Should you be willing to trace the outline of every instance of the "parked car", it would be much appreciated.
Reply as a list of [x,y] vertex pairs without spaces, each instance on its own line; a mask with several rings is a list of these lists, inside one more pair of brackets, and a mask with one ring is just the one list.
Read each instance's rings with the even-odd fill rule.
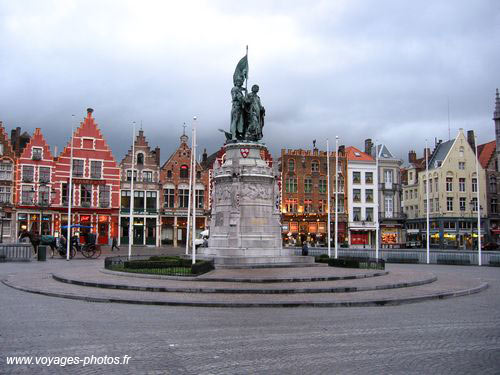
[[483,245],[482,246],[482,250],[496,250],[500,247],[497,243],[493,242],[488,242]]

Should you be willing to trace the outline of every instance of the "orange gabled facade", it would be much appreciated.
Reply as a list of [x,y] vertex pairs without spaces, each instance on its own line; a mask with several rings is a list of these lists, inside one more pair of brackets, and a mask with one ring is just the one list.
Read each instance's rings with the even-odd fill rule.
[[109,147],[92,115],[93,110],[89,108],[86,116],[74,133],[72,139],[55,160],[54,183],[57,187],[57,192],[55,196],[55,206],[60,213],[57,223],[57,230],[66,231],[61,227],[67,224],[67,216],[69,181],[71,165],[71,152],[73,147],[73,182],[72,224],[81,225],[80,232],[91,232],[97,235],[97,243],[102,244],[108,244],[112,238],[118,235],[119,196],[120,192],[120,169]]
[[15,171],[16,157],[6,132],[1,121],[0,122],[0,209],[3,213],[0,224],[0,242],[13,242],[15,239],[15,227],[14,229],[15,216],[13,204],[13,198],[15,182]]

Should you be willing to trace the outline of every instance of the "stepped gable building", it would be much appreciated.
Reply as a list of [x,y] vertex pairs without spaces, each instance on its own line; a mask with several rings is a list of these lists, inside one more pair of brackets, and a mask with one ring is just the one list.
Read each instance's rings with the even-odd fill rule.
[[13,203],[13,198],[15,182],[15,174],[16,156],[10,142],[6,131],[1,121],[0,122],[0,212],[0,243],[5,242],[14,242],[16,238],[15,231],[15,211]]
[[134,189],[133,214],[133,245],[147,245],[160,246],[160,235],[161,231],[160,212],[160,197],[161,193],[160,176],[160,149],[157,147],[152,151],[145,137],[142,128],[134,140],[134,157],[132,160],[132,146],[128,152],[120,163],[121,175],[120,230],[120,244],[129,244],[129,228],[132,170],[132,161],[133,159],[134,176],[133,191]]
[[[189,193],[189,185],[191,150],[187,143],[189,138],[184,133],[180,138],[180,144],[177,149],[162,166],[160,172],[160,182],[162,186],[163,192],[161,199],[162,212],[161,215],[161,243],[174,245],[185,244],[187,232],[187,217]],[[196,234],[208,228],[209,183],[208,170],[201,168],[203,167],[196,161],[196,182],[195,186],[196,192]]]
[[[479,185],[481,212],[482,217],[486,216],[485,208],[486,204],[485,173],[483,167],[479,165],[479,179],[476,173],[476,156],[474,152],[474,145],[469,143],[461,128],[455,139],[445,142],[438,142],[429,159],[429,195],[430,241],[431,247],[440,248],[460,248],[471,249],[477,242],[477,211],[478,207],[477,196],[477,190]],[[406,226],[408,230],[417,230],[422,245],[426,240],[427,191],[426,182],[426,172],[425,167],[412,180],[408,178],[408,184],[412,184],[411,188],[403,187],[403,205],[408,214]],[[411,211],[407,209],[412,203],[415,208]],[[483,228],[481,234],[485,233]]]
[[375,160],[372,156],[359,150],[356,147],[350,146],[345,149],[347,161],[347,178],[349,217],[348,231],[349,239],[349,246],[353,248],[365,248],[370,247],[374,248],[376,243],[376,226],[378,211],[378,177]]
[[[56,223],[56,229],[61,231],[61,226],[67,225],[67,214],[68,196],[72,195],[73,200],[72,207],[72,224],[77,224],[82,226],[78,231],[85,232],[91,232],[97,235],[97,243],[102,244],[108,244],[112,238],[118,236],[118,227],[120,200],[120,169],[109,147],[92,115],[94,109],[88,108],[87,115],[73,134],[72,139],[55,161],[55,170],[52,184],[56,186],[55,208],[59,213]],[[73,194],[68,194],[69,187],[71,148],[73,148]],[[63,233],[67,232],[63,229]]]
[[44,138],[40,128],[36,128],[33,135],[28,143],[23,149],[18,159],[16,167],[15,201],[17,214],[17,225],[16,236],[19,236],[19,232],[23,230],[27,230],[37,234],[46,235],[53,235],[57,221],[57,214],[53,209],[54,197],[57,187],[53,178],[54,164],[54,159],[49,146]]
[[[327,153],[314,147],[313,150],[301,150],[282,149],[280,158],[281,182],[281,208],[282,236],[285,245],[299,245],[307,239],[311,245],[327,245],[328,202],[327,185]],[[347,217],[345,209],[347,207],[346,186],[347,162],[341,146],[339,150],[339,164],[338,239],[339,243],[343,243],[347,237]],[[331,237],[333,242],[335,226],[335,179],[336,157],[335,152],[330,152],[330,157],[331,227]]]
[[26,132],[21,133],[21,128],[19,127],[15,127],[17,128],[11,130],[11,145],[14,152],[18,158],[21,154],[21,153],[30,140],[30,135]]
[[370,139],[365,139],[365,152],[374,158],[378,157],[378,178],[379,182],[378,189],[378,194],[379,210],[378,217],[380,229],[380,248],[400,248],[404,247],[404,238],[403,234],[406,215],[402,212],[401,201],[402,188],[401,181],[401,170],[402,160],[395,158],[386,145],[380,144],[375,147]]

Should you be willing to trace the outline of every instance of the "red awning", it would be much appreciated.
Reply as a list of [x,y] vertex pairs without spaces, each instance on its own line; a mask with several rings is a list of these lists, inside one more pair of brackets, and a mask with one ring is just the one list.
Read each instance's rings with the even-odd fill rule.
[[500,234],[500,229],[491,229],[491,232],[494,234]]

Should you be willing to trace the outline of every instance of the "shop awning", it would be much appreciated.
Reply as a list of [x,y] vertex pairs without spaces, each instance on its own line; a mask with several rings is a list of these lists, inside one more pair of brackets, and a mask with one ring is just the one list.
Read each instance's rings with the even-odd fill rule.
[[491,229],[491,232],[494,234],[500,234],[500,229]]

